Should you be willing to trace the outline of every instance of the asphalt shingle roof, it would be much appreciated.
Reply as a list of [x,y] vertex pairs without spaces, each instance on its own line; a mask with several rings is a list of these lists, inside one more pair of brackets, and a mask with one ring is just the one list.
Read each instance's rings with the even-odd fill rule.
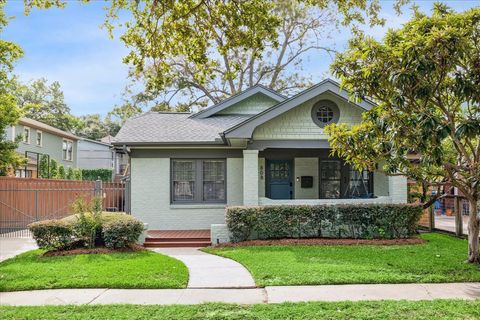
[[190,113],[147,112],[147,113],[128,119],[115,137],[114,143],[118,144],[123,143],[194,143],[206,142],[209,143],[222,141],[220,133],[248,119],[251,116],[235,115],[213,116],[202,119],[190,118]]

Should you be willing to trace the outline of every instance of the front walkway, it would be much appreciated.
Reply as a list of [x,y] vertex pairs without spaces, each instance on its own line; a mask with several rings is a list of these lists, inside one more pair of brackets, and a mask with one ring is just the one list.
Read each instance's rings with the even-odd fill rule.
[[35,242],[32,238],[14,238],[0,237],[0,262],[13,257],[24,252],[38,248]]
[[203,252],[195,248],[157,248],[152,250],[167,255],[182,261],[187,267],[189,271],[189,279],[188,288],[255,288],[255,282],[247,269],[237,262],[232,260]]
[[480,283],[452,283],[448,284],[388,284],[354,285],[299,286],[256,288],[258,289],[61,289],[13,292],[0,292],[0,305],[12,305],[19,306],[26,305],[109,304],[200,304],[210,302],[216,302],[246,304],[275,303],[309,301],[327,301],[396,300],[423,300],[446,299],[458,299],[471,300],[480,299]]

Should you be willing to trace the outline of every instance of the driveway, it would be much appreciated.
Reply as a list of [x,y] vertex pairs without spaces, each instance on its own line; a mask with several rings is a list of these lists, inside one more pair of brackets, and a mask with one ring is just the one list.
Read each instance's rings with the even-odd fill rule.
[[32,238],[12,238],[0,237],[0,261],[3,261],[24,252],[38,248],[35,242]]

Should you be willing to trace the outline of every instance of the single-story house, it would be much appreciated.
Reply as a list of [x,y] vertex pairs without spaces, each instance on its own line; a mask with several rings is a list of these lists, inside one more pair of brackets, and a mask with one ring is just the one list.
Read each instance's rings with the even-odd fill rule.
[[334,81],[327,79],[291,97],[287,97],[263,86],[257,85],[197,113],[177,113],[149,112],[127,120],[113,142],[116,147],[128,151],[130,157],[131,191],[131,213],[148,224],[151,230],[181,230],[210,229],[212,225],[225,224],[225,207],[239,205],[328,204],[353,203],[407,203],[407,179],[402,176],[387,176],[379,172],[356,171],[341,159],[332,157],[324,126],[334,122],[352,124],[360,122],[362,113],[375,105],[369,101],[354,103],[349,100],[349,94]]

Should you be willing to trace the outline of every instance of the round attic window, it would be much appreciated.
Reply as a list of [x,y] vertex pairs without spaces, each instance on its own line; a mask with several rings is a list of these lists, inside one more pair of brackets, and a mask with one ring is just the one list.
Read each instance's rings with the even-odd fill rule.
[[331,123],[338,122],[339,116],[340,114],[338,106],[330,100],[321,100],[314,104],[313,108],[311,113],[312,119],[319,127],[323,127]]

